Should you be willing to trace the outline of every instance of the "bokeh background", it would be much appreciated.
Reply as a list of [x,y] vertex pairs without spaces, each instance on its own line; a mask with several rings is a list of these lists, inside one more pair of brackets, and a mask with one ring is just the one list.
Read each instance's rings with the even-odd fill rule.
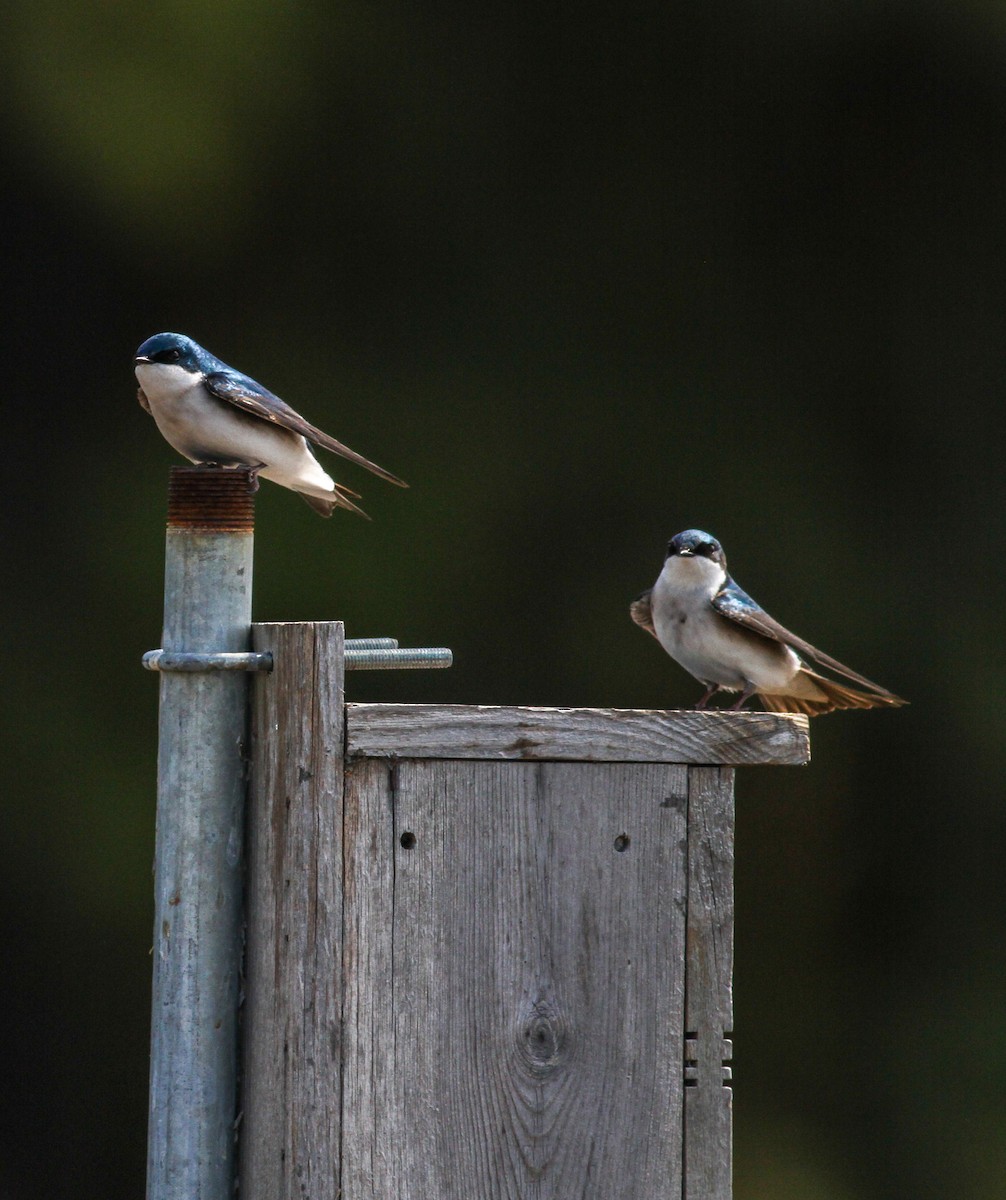
[[156,330],[185,331],[412,484],[406,493],[329,459],[375,518],[319,520],[297,498],[266,483],[258,496],[256,618],[346,620],[349,632],[454,647],[452,672],[351,675],[350,698],[663,707],[690,706],[699,690],[627,617],[627,601],[656,578],[668,536],[696,524],[723,540],[736,578],[782,621],[913,702],[900,712],[838,714],[814,721],[812,766],[739,773],[735,1100],[737,1200],[969,1200],[1006,1194],[1006,982],[1002,709],[1003,400],[1006,359],[1006,7],[994,0],[671,0],[559,5],[369,0],[92,2],[39,0],[6,6],[0,50],[0,151],[5,319],[3,383],[3,787],[0,799],[0,1200],[140,1196],[144,1171],[157,685],[138,658],[159,643],[166,478],[175,457],[136,403],[131,354]]

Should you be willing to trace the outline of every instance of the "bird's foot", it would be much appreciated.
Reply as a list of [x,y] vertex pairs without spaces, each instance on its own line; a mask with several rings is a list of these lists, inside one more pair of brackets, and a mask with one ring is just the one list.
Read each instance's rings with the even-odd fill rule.
[[716,693],[719,689],[719,685],[713,685],[710,686],[704,694],[703,694],[695,705],[695,710],[706,710],[709,701]]
[[749,684],[743,691],[734,704],[729,707],[729,711],[741,711],[749,698],[754,694],[756,690],[755,686]]
[[260,486],[259,473],[267,465],[264,463],[259,463],[249,468],[249,491],[252,495],[257,492]]

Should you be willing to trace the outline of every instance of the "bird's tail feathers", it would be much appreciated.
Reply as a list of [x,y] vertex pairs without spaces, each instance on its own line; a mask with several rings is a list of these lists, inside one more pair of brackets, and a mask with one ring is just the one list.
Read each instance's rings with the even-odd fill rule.
[[336,508],[344,508],[357,514],[367,520],[371,520],[368,514],[357,505],[349,497],[359,498],[359,494],[339,484],[335,484],[333,492],[327,497],[314,495],[302,491],[298,493],[313,510],[326,518],[331,517]]
[[814,716],[841,709],[867,709],[877,707],[900,707],[909,703],[883,688],[875,692],[866,692],[849,687],[804,668],[803,672],[823,695],[818,697],[758,694],[767,711],[784,713],[793,712]]

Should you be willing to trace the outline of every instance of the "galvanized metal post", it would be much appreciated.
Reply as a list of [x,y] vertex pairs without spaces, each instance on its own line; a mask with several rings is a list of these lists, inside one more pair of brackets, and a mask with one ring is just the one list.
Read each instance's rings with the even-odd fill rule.
[[246,787],[245,747],[249,688],[246,670],[170,666],[170,656],[233,654],[249,650],[252,591],[253,515],[252,479],[246,470],[174,468],[171,474],[166,546],[163,664],[146,663],[161,671],[160,695],[150,1099],[147,1200],[230,1200],[234,1187],[237,1027],[242,940],[243,819]]

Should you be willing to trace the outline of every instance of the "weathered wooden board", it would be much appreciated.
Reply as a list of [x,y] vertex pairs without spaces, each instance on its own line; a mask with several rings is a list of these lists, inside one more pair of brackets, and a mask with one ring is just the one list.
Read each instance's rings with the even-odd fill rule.
[[733,892],[734,838],[733,769],[695,766],[689,770],[688,801],[688,911],[686,941],[686,1011],[685,1020],[686,1072],[684,1149],[685,1171],[684,1200],[730,1200],[732,1155],[732,1092],[728,1062],[731,1058],[734,897]]
[[247,942],[243,1020],[243,1116],[240,1140],[240,1194],[243,1200],[336,1200],[339,1194],[342,949],[343,629],[341,623],[254,625],[253,649],[273,652],[274,671],[257,675],[254,684],[252,770],[248,819]]
[[733,907],[733,770],[729,764],[806,762],[807,718],[790,715],[412,705],[343,705],[341,624],[255,626],[254,648],[274,654],[274,670],[255,681],[252,801],[248,823],[248,924],[240,1181],[244,1200],[454,1200],[554,1200],[567,1196],[616,1200],[730,1200],[730,1055]]
[[345,1200],[547,1199],[577,1196],[621,1200],[663,1200],[681,1194],[682,1089],[687,781],[684,768],[664,765],[361,760],[347,767],[342,1185]]
[[797,765],[809,761],[808,717],[794,714],[516,707],[426,704],[347,704],[347,753],[350,757],[385,756],[408,758],[551,760],[746,765],[758,764]]

